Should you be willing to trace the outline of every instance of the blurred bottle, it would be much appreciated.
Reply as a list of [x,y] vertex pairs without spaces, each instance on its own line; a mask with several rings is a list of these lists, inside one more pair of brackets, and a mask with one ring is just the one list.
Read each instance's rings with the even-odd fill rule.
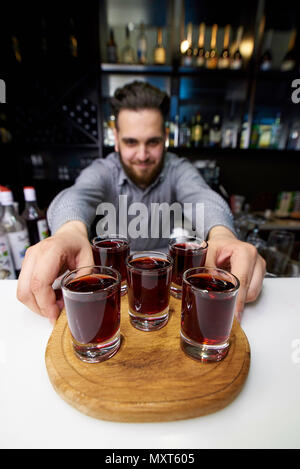
[[122,62],[126,64],[134,64],[135,62],[135,55],[134,50],[131,44],[130,35],[130,31],[128,26],[126,26],[126,32],[124,49],[123,47],[122,51],[122,55],[121,53],[122,58]]
[[117,63],[118,61],[117,46],[114,39],[114,34],[113,29],[110,29],[110,34],[109,39],[107,43],[107,59],[108,63]]
[[11,251],[9,244],[8,238],[5,230],[0,219],[0,280],[5,279],[16,279],[12,258]]
[[25,220],[16,213],[12,192],[8,189],[0,191],[0,199],[4,209],[3,215],[1,219],[1,223],[7,235],[12,254],[15,271],[17,276],[19,275],[26,250],[30,245],[28,232]]
[[190,128],[187,123],[186,117],[184,116],[180,126],[179,133],[179,146],[182,147],[190,147],[191,143],[190,145],[191,132]]
[[210,69],[214,69],[217,67],[218,63],[218,56],[216,48],[217,35],[218,29],[218,25],[214,24],[212,27],[210,51],[206,53],[206,68]]
[[204,46],[205,40],[205,23],[201,23],[199,27],[198,46],[199,47],[194,49],[194,62],[197,67],[204,67],[205,63],[205,50]]
[[291,127],[289,133],[287,145],[287,149],[294,150],[299,150],[300,148],[300,122],[298,121],[299,122],[294,122]]
[[269,30],[267,34],[265,47],[265,51],[262,56],[260,60],[260,69],[263,71],[267,71],[271,69],[272,68],[272,64],[273,56],[271,51],[271,47],[273,35],[273,30]]
[[221,136],[222,138],[221,131],[221,126],[220,117],[219,115],[215,115],[213,119],[213,121],[212,125],[210,129],[209,138],[209,145],[212,147],[220,147],[221,145]]
[[248,115],[245,115],[243,121],[240,136],[240,143],[239,145],[241,149],[245,149],[248,148],[249,144],[250,133],[249,128]]
[[187,39],[181,43],[181,47],[182,59],[182,65],[185,66],[192,66],[193,62],[193,57],[192,38],[192,34],[193,26],[191,22],[187,24]]
[[154,52],[154,63],[157,64],[165,64],[166,62],[166,50],[164,46],[163,47],[162,36],[162,29],[160,26],[157,30],[157,41]]
[[240,46],[242,39],[244,29],[241,25],[238,29],[237,34],[236,45],[236,49],[233,55],[233,57],[231,63],[231,68],[237,70],[237,69],[241,69],[243,65],[243,61],[242,56],[240,50]]
[[141,23],[140,28],[140,32],[137,41],[137,59],[139,64],[146,64],[147,62],[147,38],[146,38],[144,25],[145,24]]
[[270,147],[273,149],[278,149],[280,144],[280,140],[282,132],[281,114],[279,112],[276,116],[274,123],[272,125],[271,132],[271,136]]
[[209,147],[209,138],[210,128],[208,123],[206,121],[203,126],[203,146],[205,147]]
[[288,48],[288,50],[282,62],[281,66],[281,70],[284,71],[290,71],[295,69],[297,61],[297,56],[295,44],[297,33],[297,29],[293,29]]
[[201,115],[199,114],[197,114],[194,126],[192,131],[193,137],[193,143],[194,147],[198,148],[202,146],[203,142],[202,140],[203,134],[203,128],[201,120]]
[[230,54],[229,50],[230,32],[230,25],[225,26],[224,34],[224,38],[223,49],[218,62],[218,68],[225,69],[230,67]]
[[22,216],[26,222],[29,235],[30,244],[33,245],[41,241],[49,236],[49,231],[45,215],[39,208],[37,204],[35,188],[31,186],[27,186],[22,190],[24,190],[25,206]]
[[69,40],[69,47],[70,53],[72,58],[78,58],[78,44],[75,32],[75,26],[74,19],[72,18],[70,18],[70,24],[69,31],[70,29]]
[[20,46],[19,39],[16,33],[13,33],[12,37],[11,38],[12,44],[12,48],[15,59],[18,63],[22,63],[22,57],[21,50]]

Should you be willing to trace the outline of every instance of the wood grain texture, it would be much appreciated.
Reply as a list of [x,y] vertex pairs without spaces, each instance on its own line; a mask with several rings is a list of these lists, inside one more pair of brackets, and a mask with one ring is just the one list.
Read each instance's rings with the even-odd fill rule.
[[250,349],[248,341],[239,324],[235,321],[232,329],[230,350],[224,360],[216,363],[202,363],[186,356],[180,346],[180,312],[181,302],[171,297],[169,322],[165,327],[157,331],[149,332],[138,331],[131,326],[128,315],[127,295],[122,298],[121,328],[122,342],[118,353],[107,361],[96,364],[83,363],[74,355],[65,313],[63,312],[57,322],[47,345],[45,357],[48,374],[53,387],[62,398],[81,412],[98,419],[123,422],[149,422],[170,421],[198,417],[220,410],[229,404],[239,393],[247,377],[250,363]]

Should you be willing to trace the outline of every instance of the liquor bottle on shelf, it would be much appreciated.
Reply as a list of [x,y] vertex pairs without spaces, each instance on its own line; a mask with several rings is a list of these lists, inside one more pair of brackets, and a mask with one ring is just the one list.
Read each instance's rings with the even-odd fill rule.
[[178,147],[179,139],[179,117],[180,116],[176,115],[174,121],[173,120],[170,122],[169,141],[169,146],[172,147]]
[[278,113],[272,125],[271,131],[271,135],[270,146],[272,149],[276,149],[280,148],[280,142],[282,134],[282,130],[281,115],[282,114]]
[[12,192],[8,188],[0,190],[0,200],[4,210],[3,215],[1,219],[1,223],[7,235],[12,255],[16,275],[19,275],[26,250],[30,245],[28,233],[25,220],[17,214],[14,203]]
[[269,71],[272,67],[273,56],[271,51],[271,47],[273,35],[273,30],[269,30],[267,34],[265,48],[265,50],[260,60],[260,70],[265,71]]
[[198,113],[196,116],[196,118],[194,126],[192,130],[193,138],[193,146],[197,148],[201,147],[203,143],[202,139],[203,137],[203,127],[201,121],[201,115]]
[[182,65],[185,66],[192,66],[193,62],[193,58],[192,37],[192,32],[193,26],[191,22],[187,24],[187,39],[181,43],[181,51],[183,55],[182,60]]
[[0,219],[0,280],[7,279],[16,279],[12,257],[11,250],[9,244],[8,238],[5,230]]
[[25,186],[23,189],[24,192],[25,206],[22,216],[26,222],[29,235],[29,239],[31,246],[41,241],[49,236],[49,231],[45,215],[39,208],[37,204],[35,188],[31,186]]
[[146,38],[144,25],[145,24],[141,23],[140,28],[140,32],[137,41],[137,59],[139,64],[146,64],[147,62],[147,38]]
[[203,126],[203,139],[202,137],[203,143],[203,147],[209,147],[209,138],[210,130],[209,125],[206,121]]
[[75,33],[75,26],[74,19],[72,18],[70,18],[70,28],[69,43],[69,47],[70,53],[72,58],[78,58],[78,44],[77,39]]
[[182,121],[180,125],[179,132],[179,146],[182,147],[190,147],[191,143],[190,144],[191,135],[191,131],[189,125],[187,124],[187,120],[185,116],[184,116]]
[[230,54],[229,50],[230,32],[230,25],[226,25],[224,32],[224,38],[223,49],[218,62],[218,68],[223,69],[229,68],[230,66]]
[[122,51],[122,55],[121,53],[122,58],[122,62],[125,64],[134,64],[135,62],[135,53],[133,48],[131,44],[130,35],[130,31],[128,26],[126,26],[126,32],[124,49],[123,47]]
[[282,62],[281,66],[281,70],[284,71],[291,71],[295,69],[297,61],[297,57],[295,44],[297,33],[297,29],[293,29],[288,48],[288,50]]
[[216,48],[218,25],[214,24],[212,27],[210,51],[206,53],[206,68],[210,69],[214,69],[217,67],[218,63],[218,56]]
[[163,47],[162,36],[162,29],[160,26],[157,30],[157,42],[154,51],[154,63],[157,64],[161,64],[161,65],[166,63],[166,50],[164,46]]
[[13,34],[12,39],[11,37],[12,42],[12,46],[13,52],[15,59],[18,63],[22,63],[22,57],[20,45],[19,40],[16,34]]
[[110,34],[109,39],[107,43],[107,59],[108,63],[117,63],[118,61],[117,46],[115,42],[113,29],[110,29]]
[[205,63],[205,50],[204,46],[205,40],[205,23],[202,22],[199,26],[198,46],[199,47],[194,49],[194,62],[197,67],[204,67]]
[[240,46],[242,39],[244,29],[242,25],[238,29],[237,34],[236,45],[236,49],[233,55],[233,58],[231,62],[231,68],[235,70],[241,69],[243,65],[243,61],[242,56],[240,50]]
[[293,123],[290,129],[287,144],[287,149],[292,150],[300,150],[300,123],[299,121]]
[[209,145],[212,147],[220,147],[221,143],[221,126],[220,117],[219,115],[215,115],[213,119],[213,121],[212,125],[210,129],[209,138]]

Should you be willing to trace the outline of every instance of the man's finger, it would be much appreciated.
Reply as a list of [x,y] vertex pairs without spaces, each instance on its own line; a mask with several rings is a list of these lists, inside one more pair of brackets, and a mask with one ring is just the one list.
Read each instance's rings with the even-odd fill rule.
[[257,258],[257,252],[255,247],[251,245],[246,246],[246,242],[241,249],[235,249],[232,254],[231,259],[231,273],[235,275],[240,281],[240,286],[236,304],[236,309],[237,315],[243,311],[248,291],[250,285],[254,270]]

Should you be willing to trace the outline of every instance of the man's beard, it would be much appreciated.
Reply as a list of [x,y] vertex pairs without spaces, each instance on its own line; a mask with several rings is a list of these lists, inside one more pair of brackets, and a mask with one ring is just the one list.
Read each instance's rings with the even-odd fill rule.
[[159,164],[159,165],[155,167],[152,171],[148,173],[148,172],[144,175],[137,175],[134,170],[130,167],[127,166],[123,161],[122,155],[119,149],[119,153],[120,161],[124,170],[126,174],[136,185],[144,188],[149,186],[152,182],[154,182],[157,177],[160,173],[163,167],[165,158],[165,151],[164,149],[162,157]]

